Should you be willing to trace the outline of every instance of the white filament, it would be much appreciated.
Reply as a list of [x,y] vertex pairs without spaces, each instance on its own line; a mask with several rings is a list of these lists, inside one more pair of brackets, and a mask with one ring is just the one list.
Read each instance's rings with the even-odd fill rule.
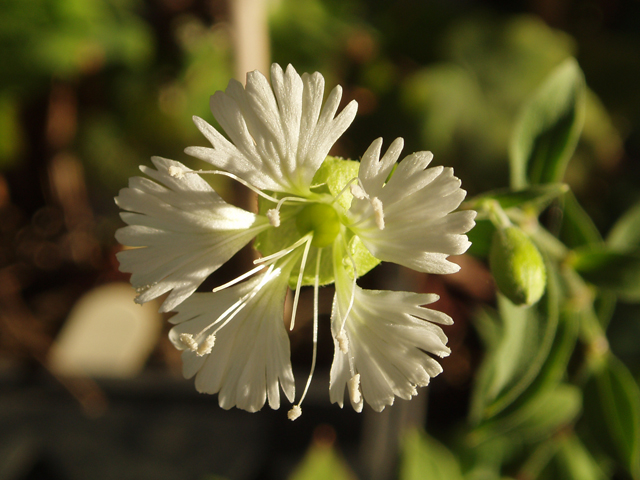
[[313,237],[313,231],[303,237],[303,238],[307,238],[307,241],[301,262],[300,270],[297,283],[294,299],[292,312],[292,316],[290,326],[290,330],[293,330],[295,323],[295,321],[301,286],[307,259]]

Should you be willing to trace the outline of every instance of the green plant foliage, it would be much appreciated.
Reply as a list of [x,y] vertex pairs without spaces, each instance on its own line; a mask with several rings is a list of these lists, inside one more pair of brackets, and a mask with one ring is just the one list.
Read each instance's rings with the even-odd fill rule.
[[474,423],[493,417],[513,403],[534,380],[544,366],[553,344],[558,324],[557,290],[553,286],[548,289],[548,293],[538,305],[532,308],[516,306],[503,296],[499,296],[499,320],[489,316],[485,317],[484,338],[492,342],[487,345],[487,357],[483,363],[474,393],[471,412],[471,418]]
[[465,202],[466,208],[472,209],[479,208],[482,202],[494,200],[498,202],[501,208],[505,210],[517,207],[526,208],[533,207],[539,212],[543,210],[555,199],[569,191],[568,185],[561,183],[536,185],[519,190],[503,189],[490,191]]
[[418,429],[412,429],[405,433],[402,444],[399,480],[462,480],[463,478],[457,459],[445,446]]
[[582,395],[580,389],[572,385],[562,384],[553,389],[539,392],[534,401],[529,402],[511,413],[496,418],[481,425],[470,434],[470,440],[474,443],[482,443],[495,436],[506,436],[516,443],[532,443],[546,438],[570,424],[576,419],[581,410],[582,402]]
[[587,281],[599,287],[613,292],[622,300],[632,302],[640,302],[640,255],[613,252],[607,249],[594,247],[581,249],[574,252],[570,259],[571,266]]
[[619,218],[610,231],[606,239],[607,247],[613,251],[624,253],[632,252],[640,247],[640,202],[633,206]]
[[563,478],[571,479],[592,480],[602,480],[606,478],[604,473],[592,456],[576,435],[572,434],[564,436],[558,441],[559,445],[556,461],[558,465],[558,469]]
[[9,87],[21,90],[47,80],[52,75],[59,78],[70,78],[81,73],[95,70],[106,64],[121,64],[130,68],[141,67],[149,57],[153,48],[148,27],[142,20],[131,12],[134,1],[111,2],[104,0],[87,1],[79,0],[32,0],[28,8],[24,8],[24,2],[17,0],[3,1],[0,7],[0,17],[12,20],[0,22],[0,52],[4,73],[1,77],[0,88]]
[[607,423],[607,429],[611,440],[621,460],[634,479],[640,478],[640,388],[626,367],[616,358],[611,355],[600,369],[596,371],[595,378],[601,411]]
[[562,180],[567,165],[576,147],[584,121],[586,89],[582,73],[576,61],[571,58],[559,66],[543,84],[523,110],[514,132],[510,149],[511,171],[511,185],[515,188],[521,188],[529,184],[556,182]]
[[438,47],[437,61],[418,70],[409,77],[403,86],[402,99],[408,111],[414,114],[418,122],[423,142],[436,152],[439,158],[474,157],[474,162],[464,167],[479,174],[490,169],[492,183],[483,178],[490,188],[494,188],[508,178],[506,163],[509,139],[516,111],[528,95],[550,71],[575,52],[574,40],[562,32],[550,28],[536,16],[521,15],[504,18],[473,14],[455,20],[447,29]]
[[574,248],[590,245],[599,245],[603,242],[602,237],[593,221],[576,199],[572,192],[568,192],[562,199],[562,207],[563,217],[559,237],[567,247]]
[[496,230],[492,222],[487,219],[477,219],[475,227],[468,233],[468,237],[471,242],[471,246],[467,252],[468,253],[478,258],[485,259],[489,257],[493,235]]
[[[280,2],[274,2],[270,17],[270,33],[274,56],[273,60],[283,64],[292,63],[300,71],[322,71],[326,80],[330,82],[336,65],[332,60],[339,56],[349,35],[356,27],[355,22],[358,17],[352,17],[348,12],[338,11],[325,1],[315,0],[284,0]],[[348,2],[344,2],[343,10],[348,8]],[[322,55],[317,54],[322,51]]]
[[335,450],[332,446],[327,444],[316,442],[311,445],[303,459],[288,480],[324,480],[328,479],[343,480],[355,480],[355,476],[346,463]]

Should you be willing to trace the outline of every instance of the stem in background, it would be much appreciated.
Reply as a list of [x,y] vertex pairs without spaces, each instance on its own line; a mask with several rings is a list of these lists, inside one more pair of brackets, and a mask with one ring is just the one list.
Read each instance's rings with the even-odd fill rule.
[[228,0],[233,31],[233,36],[235,59],[235,75],[238,80],[244,83],[246,73],[257,69],[265,75],[269,74],[270,54],[269,47],[270,43],[269,38],[267,15],[267,6],[265,0]]

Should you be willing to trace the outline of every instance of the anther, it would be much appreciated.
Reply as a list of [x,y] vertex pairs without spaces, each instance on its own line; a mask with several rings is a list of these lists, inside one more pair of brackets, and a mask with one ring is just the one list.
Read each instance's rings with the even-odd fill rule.
[[372,197],[370,200],[374,212],[375,220],[377,226],[380,230],[384,230],[385,226],[384,218],[383,205],[381,201],[376,197]]
[[349,186],[351,194],[355,197],[359,199],[363,199],[368,198],[368,195],[362,187],[357,183],[353,183]]
[[344,354],[347,354],[349,349],[349,340],[344,329],[343,329],[336,335],[336,339],[338,342],[339,347],[340,351]]
[[192,334],[185,333],[181,333],[179,337],[180,342],[192,351],[197,352],[198,350],[198,345],[194,338]]
[[289,420],[293,421],[300,417],[302,413],[301,407],[297,405],[294,405],[289,411],[287,415]]
[[360,374],[355,374],[348,382],[348,388],[351,401],[355,405],[360,404],[362,400],[362,396],[360,390]]
[[215,334],[211,334],[197,347],[197,355],[201,357],[210,354],[215,343],[216,338]]
[[276,209],[269,209],[266,214],[270,224],[274,227],[276,227],[276,228],[280,226],[280,215],[278,210]]
[[168,174],[172,177],[179,179],[185,178],[184,177],[184,170],[179,167],[175,166],[170,166],[168,170]]

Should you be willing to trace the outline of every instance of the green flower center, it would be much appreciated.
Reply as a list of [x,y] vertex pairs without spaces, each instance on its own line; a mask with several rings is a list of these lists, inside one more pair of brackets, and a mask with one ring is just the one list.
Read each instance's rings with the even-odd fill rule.
[[299,232],[304,235],[313,231],[313,237],[311,245],[317,248],[323,248],[331,245],[340,231],[340,224],[339,217],[335,210],[332,206],[322,203],[313,203],[304,207],[296,216],[296,226]]

